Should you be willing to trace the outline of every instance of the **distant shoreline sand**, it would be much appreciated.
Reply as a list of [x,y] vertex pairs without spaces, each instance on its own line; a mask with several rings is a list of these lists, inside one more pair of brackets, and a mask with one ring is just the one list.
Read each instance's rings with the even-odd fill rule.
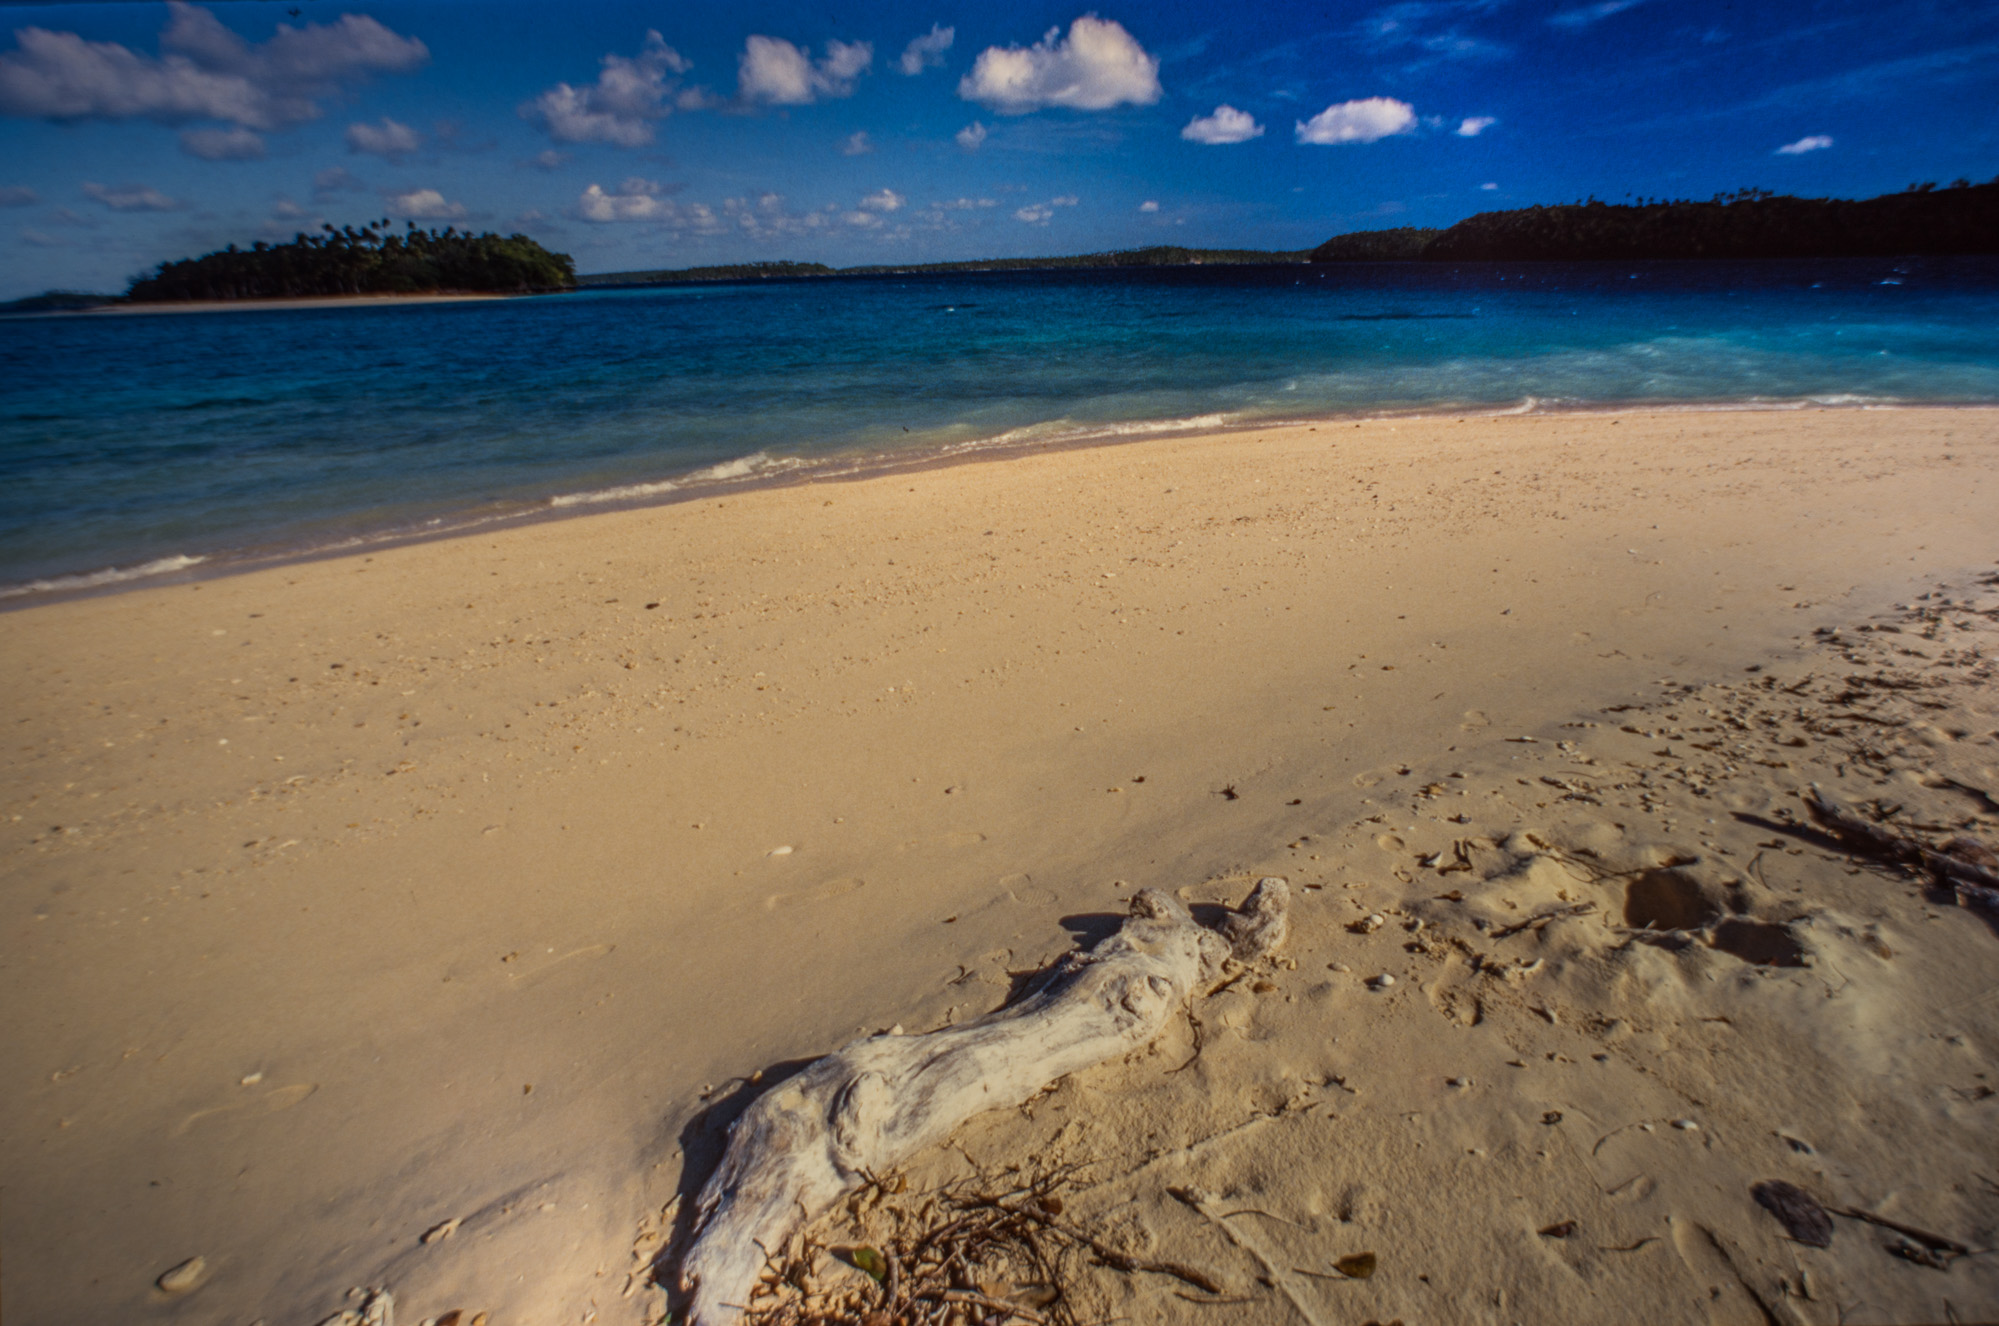
[[398,306],[446,303],[484,302],[514,298],[519,296],[496,294],[440,294],[336,296],[295,298],[206,301],[168,301],[105,305],[83,309],[51,311],[47,316],[133,316],[151,314],[178,314]]
[[1077,427],[1072,434],[1007,436],[896,453],[792,459],[757,455],[720,463],[692,475],[642,479],[611,486],[429,517],[418,524],[355,530],[330,538],[219,552],[198,549],[166,551],[155,558],[0,585],[0,615],[30,605],[228,576],[264,569],[485,534],[547,522],[721,499],[766,489],[861,482],[880,477],[1007,460],[1034,454],[1130,445],[1175,438],[1229,437],[1289,430],[1422,427],[1435,424],[1520,417],[1599,419],[1841,411],[1981,411],[1996,408],[1983,405],[1907,405],[1869,401],[1688,402],[1679,404],[1551,403],[1531,399],[1520,405],[1320,417],[1261,421],[1165,420]]
[[[661,1321],[650,1276],[745,1093],[859,1034],[953,1024],[1000,1006],[1019,977],[1100,934],[1143,886],[1214,904],[1275,873],[1297,893],[1289,960],[1202,1000],[1152,1052],[1071,1077],[1023,1110],[977,1120],[908,1187],[959,1164],[1090,1164],[1073,1219],[1111,1221],[1119,1246],[1205,1268],[1249,1296],[1239,1320],[1292,1321],[1291,1293],[1342,1319],[1434,1320],[1470,1303],[1544,1320],[1701,1323],[1867,1302],[1895,1321],[1999,1311],[1999,1261],[1964,1256],[1944,1276],[1856,1222],[1825,1252],[1788,1240],[1749,1188],[1774,1177],[1974,1248],[1994,1241],[1988,1177],[1999,1041],[1987,923],[1911,880],[1864,868],[1792,817],[1803,786],[1990,835],[1999,775],[1991,658],[1999,618],[1999,408],[1526,414],[1311,423],[1063,448],[501,527],[14,609],[0,638],[11,759],[0,767],[0,870],[8,899],[0,1179],[11,1199],[9,1300],[22,1320],[127,1320],[161,1311],[165,1272],[203,1320],[325,1320],[356,1286],[388,1286],[408,1319]],[[1111,1277],[1081,1316],[1192,1325],[1219,1320],[1159,1277]],[[1281,1289],[1260,1289],[1250,1244],[1279,1257]],[[1216,1194],[1224,1230],[1166,1186]],[[1350,1282],[1331,1259],[1363,1252],[1380,1268]]]

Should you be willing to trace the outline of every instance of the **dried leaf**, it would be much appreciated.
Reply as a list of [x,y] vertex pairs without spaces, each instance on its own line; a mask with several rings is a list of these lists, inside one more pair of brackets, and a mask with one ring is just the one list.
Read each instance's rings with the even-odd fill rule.
[[1541,1228],[1537,1232],[1540,1236],[1557,1239],[1566,1239],[1572,1236],[1577,1230],[1577,1222],[1573,1220],[1565,1220]]
[[848,1256],[851,1263],[879,1283],[886,1277],[888,1267],[885,1259],[879,1251],[869,1246],[862,1246],[853,1249]]
[[1813,1196],[1795,1185],[1782,1181],[1766,1181],[1752,1186],[1753,1198],[1782,1224],[1791,1237],[1798,1242],[1811,1247],[1826,1248],[1831,1242],[1834,1228],[1830,1216]]
[[1350,1279],[1369,1279],[1374,1273],[1377,1266],[1377,1255],[1372,1252],[1364,1252],[1341,1257],[1334,1263],[1335,1269]]

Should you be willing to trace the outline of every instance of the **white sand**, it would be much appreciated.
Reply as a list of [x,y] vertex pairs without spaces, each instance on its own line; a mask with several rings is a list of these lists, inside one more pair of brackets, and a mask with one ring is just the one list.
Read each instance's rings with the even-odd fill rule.
[[[1778,1177],[1984,1248],[1999,1225],[1991,1062],[1999,1037],[1987,923],[1770,826],[1807,777],[1943,824],[1993,815],[1940,777],[1999,792],[1985,617],[1949,613],[1936,638],[1869,633],[1851,662],[1812,629],[1860,623],[1934,589],[1990,607],[1999,411],[1534,417],[1353,424],[1129,444],[576,520],[9,613],[0,839],[12,940],[3,972],[7,1307],[24,1321],[319,1322],[354,1285],[390,1285],[408,1321],[463,1308],[502,1323],[656,1320],[658,1295],[628,1288],[692,1156],[713,1156],[700,1112],[732,1082],[898,1022],[914,1031],[986,1009],[1147,884],[1218,900],[1273,872],[1302,890],[1291,969],[1205,1003],[1200,1061],[1184,1028],[1151,1055],[1067,1081],[1030,1113],[983,1118],[961,1141],[982,1165],[1058,1156],[1122,1181],[1078,1202],[1126,1240],[1215,1268],[1248,1300],[1196,1309],[1158,1283],[1108,1275],[1079,1289],[1093,1309],[1138,1320],[1345,1321],[1903,1321],[1999,1313],[1999,1269],[1977,1256],[1941,1272],[1882,1252],[1884,1232],[1845,1221],[1825,1254],[1785,1243],[1746,1185]],[[1625,942],[1626,871],[1685,856],[1681,889],[1789,929],[1815,965],[1766,969],[1715,949]],[[1165,1187],[1193,1183],[1306,1271],[1365,1248],[1383,1268],[1366,1283],[1307,1278],[1304,1308],[1256,1282],[1253,1260]],[[1895,668],[1951,684],[1841,699],[1847,675]],[[1587,902],[1595,911],[1495,940],[1506,919]],[[204,1282],[169,1301],[153,1279],[198,1253]],[[1894,729],[1837,716],[1883,702]],[[1185,1159],[1178,1147],[1249,1124]]]

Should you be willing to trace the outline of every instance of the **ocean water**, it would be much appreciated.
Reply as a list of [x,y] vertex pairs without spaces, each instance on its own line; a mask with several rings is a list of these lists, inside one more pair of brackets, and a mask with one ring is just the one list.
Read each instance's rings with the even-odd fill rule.
[[1999,404],[1999,259],[1756,263],[1369,265],[911,276],[616,290],[484,303],[145,316],[0,318],[0,601],[257,559],[874,466],[938,455],[1323,417],[1629,406]]

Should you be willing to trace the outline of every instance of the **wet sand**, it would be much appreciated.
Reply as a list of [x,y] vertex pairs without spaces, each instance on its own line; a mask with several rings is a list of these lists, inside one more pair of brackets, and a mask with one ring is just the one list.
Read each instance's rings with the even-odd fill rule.
[[[1138,886],[1230,901],[1271,872],[1300,891],[1289,967],[1202,1004],[1199,1064],[1189,1023],[1150,1055],[1074,1077],[1029,1111],[986,1117],[917,1174],[1061,1155],[1107,1184],[1079,1206],[1127,1241],[1212,1266],[1246,1301],[1193,1307],[1159,1284],[1111,1276],[1078,1289],[1097,1312],[1149,1320],[1938,1320],[1999,1312],[1999,1268],[1970,1256],[1943,1272],[1883,1249],[1882,1229],[1844,1222],[1829,1252],[1800,1251],[1746,1193],[1775,1177],[1983,1248],[1999,1236],[1991,926],[1974,914],[1784,827],[1806,780],[1990,836],[1999,775],[1990,667],[1999,410],[1837,411],[1353,422],[1133,443],[592,516],[9,613],[0,836],[7,915],[5,1307],[31,1321],[321,1322],[358,1286],[389,1286],[405,1319],[657,1321],[663,1302],[640,1282],[745,1079],[896,1023],[915,1031],[990,1010],[1022,973],[1101,933]],[[1166,1188],[1193,1182],[1252,1215],[1269,1250],[1312,1272],[1363,1246],[1381,1259],[1374,1279],[1260,1286],[1253,1254]],[[199,1255],[193,1287],[161,1291],[155,1278]],[[1811,966],[1771,965],[1752,945],[1794,945]],[[1941,684],[1856,688],[1856,674]],[[1579,909],[1495,940],[1547,908]]]

